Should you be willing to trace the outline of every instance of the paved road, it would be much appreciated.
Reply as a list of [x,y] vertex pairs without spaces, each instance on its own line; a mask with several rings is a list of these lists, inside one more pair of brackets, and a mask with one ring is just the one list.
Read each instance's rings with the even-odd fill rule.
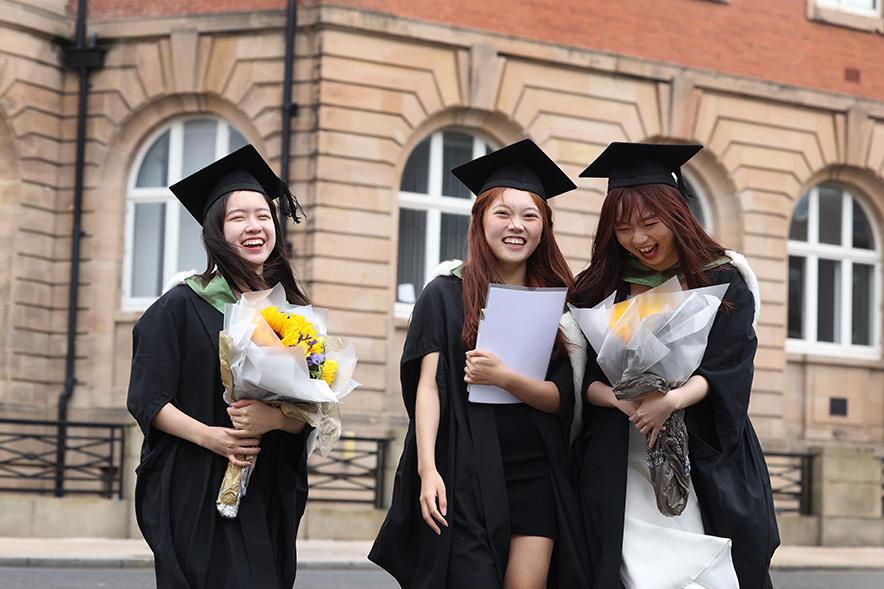
[[[24,568],[0,568],[0,589],[101,589],[155,589],[153,570],[143,569]],[[869,573],[831,572],[775,572],[773,578],[776,589],[864,589],[884,587],[884,572]],[[387,574],[381,571],[355,569],[351,570],[299,570],[295,589],[396,589],[397,585]]]
[[[2,567],[0,571],[0,589],[101,589],[156,589],[153,569],[119,569],[57,568],[24,568]],[[360,569],[340,570],[308,570],[298,571],[295,589],[398,589],[398,586],[389,575],[382,571]]]

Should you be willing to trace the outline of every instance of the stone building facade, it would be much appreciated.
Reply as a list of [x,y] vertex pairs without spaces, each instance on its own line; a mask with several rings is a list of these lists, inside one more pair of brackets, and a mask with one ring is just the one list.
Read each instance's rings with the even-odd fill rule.
[[[398,388],[398,361],[411,303],[433,261],[459,249],[457,235],[470,205],[445,179],[446,162],[530,136],[573,177],[611,141],[698,142],[706,148],[686,166],[689,180],[701,197],[703,221],[722,242],[746,255],[758,275],[763,302],[750,414],[766,451],[805,452],[817,447],[851,452],[865,474],[826,474],[846,491],[817,510],[846,525],[868,519],[864,542],[882,544],[880,458],[884,453],[884,363],[882,359],[882,257],[884,253],[884,68],[880,62],[882,17],[877,0],[867,12],[841,6],[837,0],[748,1],[668,0],[661,2],[394,2],[299,2],[295,36],[290,184],[307,211],[307,221],[289,228],[294,263],[313,301],[330,309],[330,330],[354,339],[360,358],[356,379],[364,384],[344,404],[345,429],[365,436],[401,432],[405,419]],[[238,2],[139,2],[95,0],[87,2],[88,30],[107,51],[103,66],[90,71],[87,118],[74,391],[68,407],[71,420],[124,421],[132,326],[167,276],[200,253],[164,186],[246,140],[280,170],[286,7],[281,0]],[[62,40],[72,40],[78,3],[61,0],[0,0],[0,236],[0,416],[54,419],[66,372],[78,77],[63,65]],[[575,272],[586,266],[605,184],[597,180],[578,180],[578,190],[553,200],[557,238]],[[860,485],[863,500],[845,499]]]

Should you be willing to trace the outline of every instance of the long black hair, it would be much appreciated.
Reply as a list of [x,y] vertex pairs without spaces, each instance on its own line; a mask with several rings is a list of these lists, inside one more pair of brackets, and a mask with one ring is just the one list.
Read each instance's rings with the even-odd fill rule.
[[280,238],[281,226],[274,202],[266,196],[263,196],[270,210],[275,234],[274,246],[263,266],[262,275],[258,275],[253,268],[243,260],[226,240],[224,234],[224,222],[226,215],[226,206],[230,193],[218,199],[207,211],[202,228],[202,240],[207,256],[207,266],[205,272],[198,276],[207,284],[217,272],[223,276],[231,287],[245,291],[262,290],[281,282],[286,294],[286,298],[289,303],[300,305],[308,305],[312,302],[301,289],[292,267],[287,257],[285,245]]

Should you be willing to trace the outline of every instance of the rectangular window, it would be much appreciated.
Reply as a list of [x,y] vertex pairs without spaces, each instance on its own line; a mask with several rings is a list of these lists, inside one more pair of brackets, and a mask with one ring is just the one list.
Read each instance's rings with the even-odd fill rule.
[[217,131],[217,121],[208,119],[199,119],[185,122],[184,127],[183,149],[182,154],[182,177],[186,177],[212,163],[215,159],[215,147]]
[[872,345],[872,339],[873,270],[875,266],[855,263],[853,267],[852,310],[852,343],[858,345]]
[[840,9],[850,11],[864,12],[865,13],[877,10],[878,6],[878,0],[817,0],[817,2],[820,6]]
[[841,266],[839,262],[831,260],[820,259],[818,267],[818,318],[817,341],[824,342],[840,343],[840,274]]
[[803,323],[805,300],[804,294],[805,266],[805,259],[801,257],[790,256],[789,260],[788,279],[788,338],[803,339],[804,336]]
[[404,169],[400,187],[400,191],[424,194],[428,193],[429,179],[429,173],[430,141],[425,138],[414,150],[408,160]]
[[466,258],[467,244],[467,236],[471,220],[471,216],[443,213],[441,217],[441,227],[440,260],[457,259],[463,260]]
[[820,187],[819,192],[819,242],[827,244],[838,245],[842,245],[842,204],[843,200],[841,191],[826,187]]
[[426,271],[425,267],[426,243],[427,213],[423,211],[401,208],[399,220],[398,266],[397,277],[397,301],[412,304],[416,301],[424,283]]
[[132,260],[133,268],[131,297],[155,297],[162,293],[165,234],[165,203],[139,203],[135,205],[134,218],[134,227]]
[[200,273],[206,268],[206,254],[202,244],[201,233],[201,227],[180,203],[176,203],[179,209],[178,254],[178,266],[177,271],[195,270]]
[[449,170],[472,159],[473,149],[473,137],[464,133],[452,132],[444,132],[443,137],[442,162],[443,175],[442,180],[442,195],[468,199],[472,197],[471,193]]

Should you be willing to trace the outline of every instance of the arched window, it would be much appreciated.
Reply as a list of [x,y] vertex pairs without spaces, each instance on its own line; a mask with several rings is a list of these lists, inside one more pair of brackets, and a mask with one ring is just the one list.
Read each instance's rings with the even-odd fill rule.
[[424,139],[412,152],[406,164],[402,177],[399,196],[399,226],[396,315],[407,315],[422,289],[430,273],[440,261],[453,258],[464,259],[466,252],[466,241],[474,195],[449,172],[452,168],[489,152],[492,148],[483,139],[461,131],[441,130]]
[[872,358],[880,356],[881,257],[880,241],[861,200],[840,187],[825,184],[813,188],[802,197],[795,209],[791,223],[788,243],[789,259],[788,282],[788,349],[792,351]]
[[205,269],[206,259],[200,236],[200,227],[168,189],[169,185],[248,143],[243,135],[225,121],[212,118],[195,118],[174,122],[158,131],[147,140],[137,155],[128,180],[123,281],[123,308],[129,310],[143,310],[161,294],[165,282],[176,272],[193,269],[201,272]]

